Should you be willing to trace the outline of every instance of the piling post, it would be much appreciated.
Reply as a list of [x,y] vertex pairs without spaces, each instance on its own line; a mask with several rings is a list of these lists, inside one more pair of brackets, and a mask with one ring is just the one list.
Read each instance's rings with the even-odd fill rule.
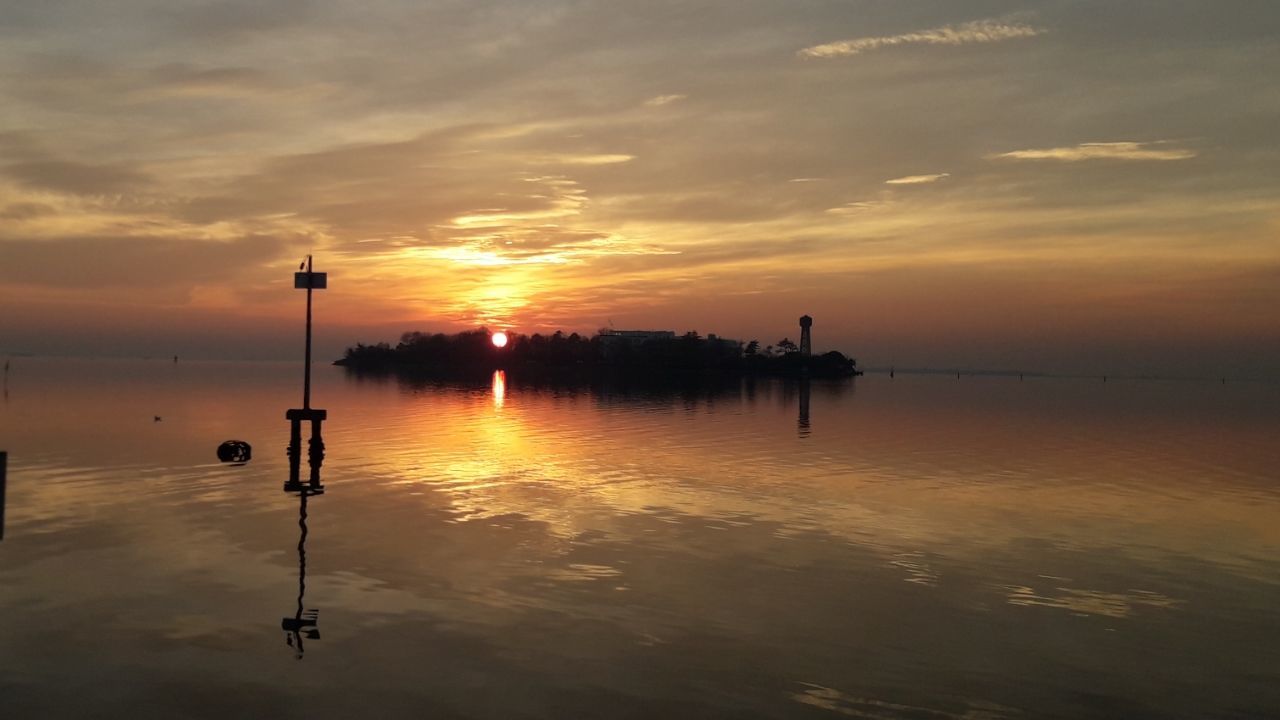
[[4,520],[6,479],[7,457],[7,452],[0,451],[0,540],[2,540],[4,535]]
[[307,294],[306,307],[303,407],[286,411],[286,417],[290,422],[290,441],[288,452],[290,467],[289,479],[284,486],[285,491],[292,492],[304,491],[300,479],[300,469],[302,457],[302,422],[310,423],[310,433],[307,456],[310,469],[308,486],[305,491],[318,495],[324,491],[320,479],[320,470],[324,455],[324,445],[321,433],[321,425],[327,414],[325,410],[312,408],[310,404],[312,351],[312,290],[327,289],[327,274],[313,272],[313,257],[309,255],[295,274],[295,289],[305,289]]

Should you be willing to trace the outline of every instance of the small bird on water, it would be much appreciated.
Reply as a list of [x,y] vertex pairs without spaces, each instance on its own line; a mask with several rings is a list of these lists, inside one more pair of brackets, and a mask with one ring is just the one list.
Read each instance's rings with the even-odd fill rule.
[[161,416],[157,415],[155,415],[154,418],[154,422],[159,422],[162,420]]

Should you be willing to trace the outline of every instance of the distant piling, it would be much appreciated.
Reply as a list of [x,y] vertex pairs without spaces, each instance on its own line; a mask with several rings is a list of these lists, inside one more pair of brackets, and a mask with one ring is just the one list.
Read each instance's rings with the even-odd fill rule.
[[4,535],[5,498],[7,463],[7,452],[0,451],[0,540],[2,540]]

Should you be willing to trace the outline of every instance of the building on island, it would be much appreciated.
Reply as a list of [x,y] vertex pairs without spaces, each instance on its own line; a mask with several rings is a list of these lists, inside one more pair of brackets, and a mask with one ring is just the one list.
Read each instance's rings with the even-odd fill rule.
[[650,341],[673,341],[676,336],[674,331],[662,330],[618,330],[607,328],[599,331],[597,336],[600,342],[604,355],[610,357],[633,350]]
[[624,343],[634,347],[651,340],[673,340],[676,336],[675,331],[663,330],[617,330],[609,328],[600,330],[598,334],[602,341],[611,344]]
[[669,343],[694,337],[701,347],[712,349],[718,356],[736,355],[740,357],[742,346],[740,341],[719,337],[713,333],[703,337],[697,336],[696,331],[679,336],[675,331],[663,330],[618,330],[610,328],[600,330],[597,336],[607,357],[628,350],[635,350],[648,343]]
[[706,338],[706,342],[712,347],[722,351],[736,351],[740,353],[743,345],[742,341],[719,337],[715,334],[709,334]]

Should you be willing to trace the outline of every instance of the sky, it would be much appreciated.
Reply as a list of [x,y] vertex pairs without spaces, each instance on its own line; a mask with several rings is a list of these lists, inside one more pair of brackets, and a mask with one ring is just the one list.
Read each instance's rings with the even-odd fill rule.
[[798,335],[797,317],[812,315],[815,350],[841,349],[864,365],[1044,371],[1280,378],[1280,2],[1238,0],[403,0],[0,2],[0,352],[288,359],[301,353],[303,301],[291,276],[308,253],[330,282],[315,298],[319,355],[420,330],[453,332],[482,325],[521,332],[669,329],[773,343]]

